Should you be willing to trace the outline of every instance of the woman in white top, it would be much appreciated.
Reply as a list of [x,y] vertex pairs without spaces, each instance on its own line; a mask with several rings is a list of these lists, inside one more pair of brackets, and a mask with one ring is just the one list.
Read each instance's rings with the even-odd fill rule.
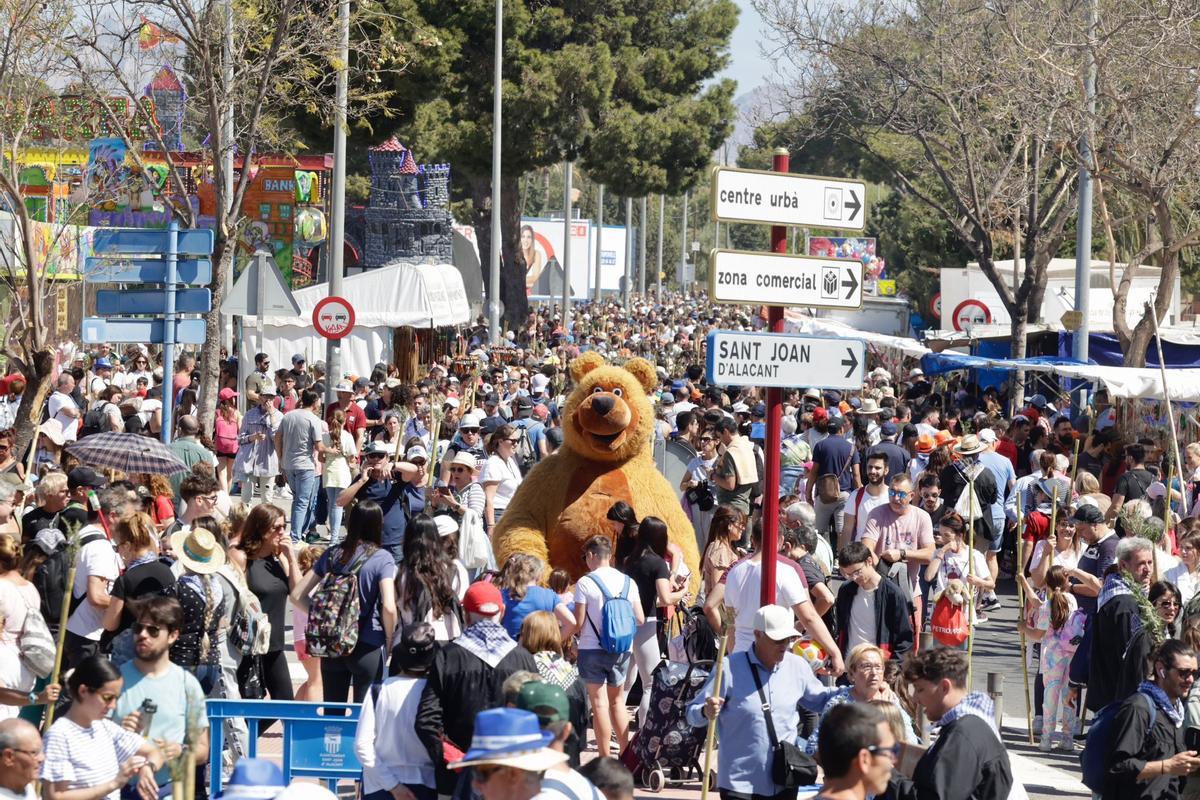
[[439,647],[433,628],[428,623],[420,622],[405,626],[392,653],[389,676],[373,694],[374,702],[363,702],[355,738],[355,752],[363,767],[363,800],[389,800],[410,795],[418,800],[432,800],[436,798],[434,767],[426,749],[416,735],[413,724],[426,682],[426,676]]
[[1077,567],[1080,559],[1087,546],[1083,539],[1076,534],[1075,522],[1069,509],[1065,506],[1060,505],[1056,518],[1054,535],[1039,541],[1035,544],[1029,561],[1030,583],[1034,589],[1041,591],[1046,588],[1046,577],[1051,565],[1061,565],[1068,574]]
[[1200,532],[1190,530],[1180,535],[1178,544],[1179,552],[1179,563],[1162,574],[1163,579],[1172,582],[1179,590],[1184,608],[1195,595],[1200,585]]
[[522,476],[515,454],[520,438],[520,432],[512,425],[506,424],[499,427],[489,439],[487,446],[488,458],[484,465],[480,478],[485,494],[485,510],[484,521],[490,533],[522,481]]
[[324,465],[322,484],[328,500],[328,523],[330,535],[330,547],[339,544],[343,538],[342,529],[342,518],[344,510],[336,501],[339,494],[352,483],[351,462],[358,456],[353,435],[345,429],[346,416],[343,410],[337,408],[329,417],[329,431],[323,435],[324,452],[321,457]]
[[0,538],[0,720],[17,716],[19,707],[44,703],[48,693],[57,697],[58,686],[36,697],[32,694],[38,677],[20,660],[20,639],[29,609],[39,610],[40,599],[37,589],[19,573],[21,546],[18,538],[4,533]]
[[121,672],[105,657],[94,655],[83,660],[71,674],[68,685],[73,702],[65,715],[55,720],[44,740],[45,759],[40,772],[45,800],[119,800],[121,788],[135,780],[139,796],[145,800],[154,800],[159,793],[154,774],[163,767],[164,757],[157,747],[138,732],[126,729],[110,718],[123,687]]

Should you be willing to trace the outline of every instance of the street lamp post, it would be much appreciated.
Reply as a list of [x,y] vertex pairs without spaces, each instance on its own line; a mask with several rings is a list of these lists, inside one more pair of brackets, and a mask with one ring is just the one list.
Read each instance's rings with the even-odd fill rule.
[[[346,136],[348,93],[349,27],[350,0],[340,0],[338,8],[339,64],[335,87],[334,160],[331,193],[331,213],[328,252],[328,296],[338,296],[342,294],[343,272],[346,164]],[[335,401],[334,388],[342,377],[340,339],[331,338],[327,340],[326,357],[326,403],[331,405]]]
[[501,200],[500,193],[501,171],[502,81],[503,42],[503,0],[495,0],[493,103],[492,170],[491,201],[490,252],[490,265],[488,290],[489,340],[493,344],[499,341],[500,331],[500,279],[501,257]]

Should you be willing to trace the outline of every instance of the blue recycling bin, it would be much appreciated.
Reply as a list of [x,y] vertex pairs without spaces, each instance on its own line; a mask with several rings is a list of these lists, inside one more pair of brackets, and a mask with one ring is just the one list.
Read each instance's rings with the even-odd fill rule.
[[[248,757],[257,757],[259,724],[263,720],[278,720],[282,726],[282,769],[286,783],[297,777],[312,777],[321,779],[334,793],[339,780],[361,780],[362,767],[354,751],[354,740],[360,709],[359,704],[298,702],[294,701],[210,699],[205,703],[210,727],[210,776],[212,797],[220,794],[222,785],[221,754],[224,748],[224,719],[243,717],[249,729]],[[330,710],[337,710],[345,716],[328,716]]]

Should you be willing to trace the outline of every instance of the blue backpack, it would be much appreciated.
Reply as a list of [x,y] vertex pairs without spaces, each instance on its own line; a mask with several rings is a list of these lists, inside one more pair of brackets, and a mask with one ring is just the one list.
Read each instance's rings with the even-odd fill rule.
[[601,590],[604,600],[601,610],[601,629],[597,630],[595,624],[588,620],[599,641],[601,649],[609,653],[618,654],[630,651],[636,630],[637,624],[633,606],[629,599],[630,581],[628,576],[624,576],[624,586],[620,595],[615,597],[610,594],[602,581],[594,575],[586,575]]
[[[1119,709],[1125,701],[1121,700],[1108,704],[1097,713],[1089,727],[1085,746],[1079,757],[1082,770],[1082,783],[1097,794],[1103,792],[1115,738],[1114,721]],[[1146,735],[1152,730],[1156,720],[1157,710],[1154,700],[1148,694],[1138,691],[1134,696],[1143,696],[1149,707],[1150,719]]]

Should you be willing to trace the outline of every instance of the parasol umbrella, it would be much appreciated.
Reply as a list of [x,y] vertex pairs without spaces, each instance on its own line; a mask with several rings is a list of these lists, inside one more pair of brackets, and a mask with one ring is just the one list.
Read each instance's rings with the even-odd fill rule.
[[106,432],[89,435],[66,446],[67,451],[88,466],[118,470],[128,473],[145,473],[171,475],[189,471],[187,465],[164,444],[157,439],[139,434],[119,432]]

